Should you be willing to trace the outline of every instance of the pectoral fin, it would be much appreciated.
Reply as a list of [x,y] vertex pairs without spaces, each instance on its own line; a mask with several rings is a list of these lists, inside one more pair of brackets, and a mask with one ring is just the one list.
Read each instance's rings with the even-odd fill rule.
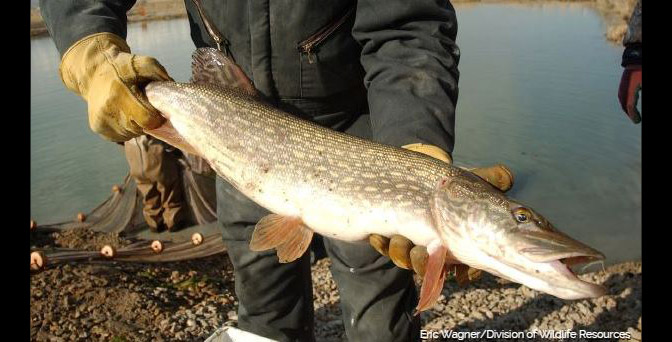
[[312,239],[313,231],[307,228],[302,224],[293,231],[293,236],[281,245],[276,247],[277,255],[281,263],[286,263],[294,261],[303,255],[308,248]]
[[262,251],[275,248],[280,262],[285,263],[291,262],[302,256],[308,248],[312,239],[313,231],[306,227],[303,223],[301,219],[274,214],[269,214],[261,219],[255,227],[250,244],[250,249],[254,251]]
[[435,304],[442,291],[446,275],[445,266],[446,256],[448,249],[440,244],[440,242],[432,242],[427,248],[429,255],[421,288],[419,302],[416,308],[416,315],[423,311],[428,309]]
[[200,154],[189,144],[185,141],[182,137],[175,129],[170,122],[171,121],[166,121],[163,125],[158,128],[150,130],[145,130],[144,132],[165,142],[181,150],[195,155],[200,156]]

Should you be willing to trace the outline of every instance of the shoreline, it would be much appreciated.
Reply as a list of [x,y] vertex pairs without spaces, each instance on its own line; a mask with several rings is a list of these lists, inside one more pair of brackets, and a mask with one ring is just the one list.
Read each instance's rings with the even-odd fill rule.
[[552,3],[581,3],[592,7],[601,16],[605,26],[604,38],[610,43],[615,44],[621,44],[627,30],[627,25],[637,0],[450,0],[454,4],[514,4],[527,4],[531,5],[535,4]]
[[[128,18],[128,23],[134,23],[165,20],[178,19],[187,17],[186,13],[179,13],[177,14],[171,14],[151,16],[137,16]],[[50,35],[43,21],[41,21],[39,25],[34,27],[31,21],[31,25],[30,38],[38,38]]]
[[[627,22],[635,4],[635,0],[517,0],[452,0],[451,2],[455,4],[496,3],[507,3],[528,4],[550,2],[583,3],[590,6],[594,6],[595,10],[602,16],[605,22],[606,30],[604,34],[605,39],[611,43],[619,43],[623,38],[627,29]],[[182,1],[174,0],[147,0],[139,2],[128,13],[128,22],[131,23],[164,20],[183,18],[187,18],[186,9]],[[31,8],[30,36],[33,38],[48,36],[49,34],[40,13],[39,8]]]
[[[127,17],[128,23],[132,23],[183,18],[187,17],[185,4],[183,0],[138,0],[134,6],[127,12]],[[30,36],[33,38],[48,36],[49,34],[40,12],[40,8],[31,8],[30,19]]]

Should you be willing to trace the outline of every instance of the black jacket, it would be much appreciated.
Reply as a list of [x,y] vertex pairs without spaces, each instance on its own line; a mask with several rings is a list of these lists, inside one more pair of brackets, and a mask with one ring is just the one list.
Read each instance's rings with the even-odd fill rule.
[[[350,113],[369,110],[374,140],[397,146],[419,142],[434,144],[451,153],[454,142],[454,116],[457,93],[459,50],[455,43],[457,28],[455,12],[448,0],[319,0],[204,0],[204,10],[228,41],[231,53],[260,91],[272,102],[291,111],[292,105],[300,108],[297,115],[304,115],[330,127],[342,128],[354,119]],[[136,2],[131,0],[40,0],[43,17],[59,51],[63,54],[76,41],[92,33],[111,32],[126,38],[126,13]],[[204,29],[192,0],[186,0],[192,39],[197,47],[215,45]],[[326,36],[313,34],[343,18],[342,24]]]

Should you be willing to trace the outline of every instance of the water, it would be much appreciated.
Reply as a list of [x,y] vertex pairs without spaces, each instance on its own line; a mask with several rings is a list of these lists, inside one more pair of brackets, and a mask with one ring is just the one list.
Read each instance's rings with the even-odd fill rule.
[[[79,211],[88,212],[109,196],[113,184],[122,182],[128,171],[128,166],[121,146],[104,140],[89,129],[86,104],[82,99],[65,88],[58,75],[59,54],[49,37],[31,39],[31,217],[40,223],[57,222],[73,219]],[[195,47],[189,37],[188,20],[159,21],[143,24],[130,24],[128,30],[128,42],[135,53],[157,57],[177,81],[187,81],[190,76],[190,57]]]
[[514,171],[517,180],[511,195],[539,210],[560,229],[604,252],[610,262],[641,258],[641,125],[634,126],[621,111],[616,95],[622,69],[619,64],[623,48],[606,43],[603,36],[604,26],[597,13],[582,4],[554,4],[534,5],[489,4],[485,5],[458,7],[458,41],[462,54],[460,65],[461,76],[457,118],[455,160],[479,166],[502,161]]
[[[584,4],[547,3],[539,5],[498,4],[466,4],[457,6],[459,26],[458,41],[462,54],[460,65],[460,93],[456,125],[457,139],[454,157],[457,162],[468,165],[489,165],[502,162],[514,171],[517,180],[511,195],[532,206],[552,221],[558,228],[604,252],[610,263],[641,258],[641,125],[635,127],[621,111],[616,96],[621,71],[620,60],[622,49],[605,41],[603,23],[599,15]],[[73,218],[76,212],[90,210],[108,195],[112,184],[120,182],[128,169],[121,147],[102,140],[88,129],[85,103],[64,89],[57,75],[58,54],[49,38],[32,39],[31,162],[31,216],[40,222],[50,222]],[[134,52],[153,56],[163,63],[176,80],[187,80],[189,76],[189,57],[193,49],[186,19],[130,25],[128,41]]]

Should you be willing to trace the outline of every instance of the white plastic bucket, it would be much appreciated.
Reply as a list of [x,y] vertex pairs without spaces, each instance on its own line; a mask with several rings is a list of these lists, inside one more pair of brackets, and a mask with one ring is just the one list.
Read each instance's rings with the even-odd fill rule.
[[276,340],[272,340],[255,334],[232,327],[223,327],[216,330],[215,333],[205,340],[205,342],[277,342]]

